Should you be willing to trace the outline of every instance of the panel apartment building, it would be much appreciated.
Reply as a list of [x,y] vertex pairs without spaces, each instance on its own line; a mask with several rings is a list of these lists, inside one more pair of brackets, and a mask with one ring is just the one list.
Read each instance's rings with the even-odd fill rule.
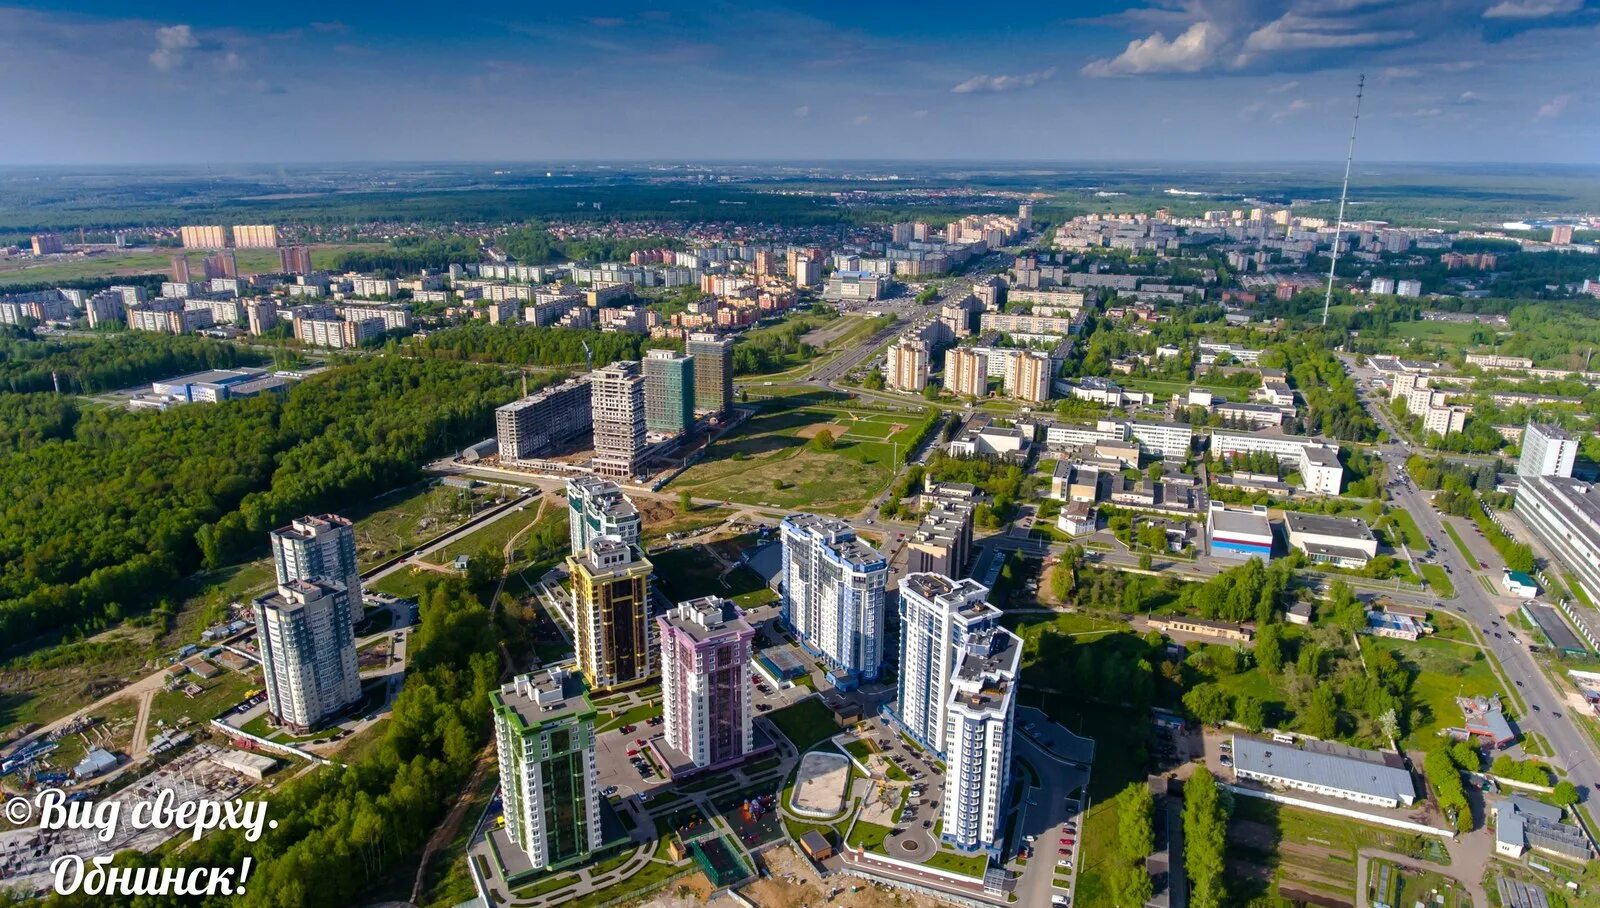
[[872,681],[878,678],[884,653],[884,611],[888,563],[876,550],[857,539],[853,528],[840,519],[809,514],[786,516],[780,523],[782,546],[781,614],[783,620],[806,650],[823,659],[841,687],[848,690],[861,680]]
[[751,658],[755,631],[732,601],[713,596],[686,601],[655,619],[659,629],[665,735],[667,744],[687,757],[700,770],[733,765],[753,749]]
[[579,376],[498,408],[496,412],[496,432],[500,457],[506,461],[529,460],[545,456],[586,439],[592,430],[592,394],[589,376]]
[[595,743],[595,711],[579,677],[562,667],[544,674],[522,674],[491,695],[496,747],[504,804],[505,834],[527,857],[534,871],[546,871],[581,863],[603,847]]
[[582,552],[567,556],[566,564],[571,580],[571,601],[578,665],[592,690],[604,691],[636,684],[647,679],[655,670],[649,629],[650,589],[649,578],[654,568],[636,546],[613,539],[597,538]]

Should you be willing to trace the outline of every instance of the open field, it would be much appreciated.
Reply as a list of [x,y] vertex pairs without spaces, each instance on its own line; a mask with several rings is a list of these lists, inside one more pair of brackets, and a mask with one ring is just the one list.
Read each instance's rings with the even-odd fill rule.
[[766,717],[802,752],[838,733],[840,729],[831,710],[817,697],[810,697],[793,705],[768,713]]
[[1486,329],[1480,324],[1443,321],[1415,321],[1395,323],[1391,326],[1391,334],[1408,340],[1420,338],[1425,341],[1434,341],[1454,345],[1467,345],[1476,331]]
[[1446,572],[1437,564],[1428,563],[1415,565],[1429,586],[1441,597],[1447,599],[1455,597],[1456,593],[1454,586]]
[[[48,257],[41,261],[35,260],[0,262],[0,286],[49,282],[71,282],[143,274],[169,272],[169,256],[185,251],[175,248],[130,250],[85,256],[69,255]],[[245,249],[236,251],[236,259],[241,275],[278,272],[280,263],[278,249]],[[342,253],[352,250],[386,248],[381,244],[313,246],[313,267],[321,269],[333,268]],[[203,274],[202,261],[206,252],[189,249],[186,253],[193,273]]]
[[1271,888],[1283,900],[1321,904],[1356,904],[1357,851],[1363,847],[1374,847],[1437,862],[1449,861],[1442,845],[1412,834],[1347,820],[1331,824],[1324,815],[1250,798],[1236,798],[1227,836],[1228,887],[1231,899],[1241,904]]
[[[926,414],[872,412],[830,404],[817,405],[798,401],[773,401],[710,450],[706,458],[669,484],[672,489],[688,490],[692,496],[839,514],[854,513],[892,480],[897,456],[901,461]],[[833,450],[821,451],[808,441],[826,429],[835,439]]]
[[1415,673],[1410,696],[1424,717],[1417,727],[1411,728],[1401,744],[1407,748],[1426,749],[1436,746],[1440,729],[1460,724],[1462,718],[1454,697],[1484,695],[1503,692],[1484,653],[1476,645],[1448,640],[1424,638],[1414,642],[1362,635],[1359,639],[1365,653],[1386,648]]

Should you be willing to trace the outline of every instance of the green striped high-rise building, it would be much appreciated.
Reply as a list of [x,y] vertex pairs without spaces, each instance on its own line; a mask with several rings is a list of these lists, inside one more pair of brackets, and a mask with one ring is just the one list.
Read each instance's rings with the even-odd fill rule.
[[695,358],[672,350],[654,349],[646,352],[644,367],[646,382],[646,426],[648,431],[675,435],[685,432],[693,425],[695,408]]
[[560,667],[544,672],[520,675],[491,695],[506,829],[511,842],[526,854],[535,871],[556,869],[583,862],[603,847],[595,749],[595,712],[580,674]]

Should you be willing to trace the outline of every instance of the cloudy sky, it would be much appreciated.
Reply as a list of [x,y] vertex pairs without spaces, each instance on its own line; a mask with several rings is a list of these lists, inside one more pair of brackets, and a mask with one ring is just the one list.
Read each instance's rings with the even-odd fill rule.
[[1368,161],[1600,162],[1600,83],[1592,77],[1600,38],[1600,0],[1140,0],[1131,4],[919,2],[729,2],[613,4],[604,0],[452,3],[122,3],[69,1],[0,8],[0,164],[410,160],[822,158],[1263,161],[1342,159],[1358,72],[1367,74],[1360,153]]

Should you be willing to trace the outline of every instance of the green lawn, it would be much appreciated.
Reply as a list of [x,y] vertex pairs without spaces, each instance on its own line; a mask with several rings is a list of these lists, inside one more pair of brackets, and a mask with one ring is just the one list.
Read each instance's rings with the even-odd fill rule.
[[418,599],[431,583],[447,579],[446,575],[423,568],[403,566],[375,583],[365,585],[370,589],[386,593],[404,599]]
[[1436,746],[1440,729],[1457,725],[1463,720],[1454,697],[1504,693],[1485,655],[1476,645],[1426,637],[1415,642],[1362,635],[1360,639],[1363,650],[1369,653],[1377,649],[1387,649],[1416,673],[1411,690],[1411,698],[1423,715],[1419,725],[1411,729],[1402,743],[1408,748],[1425,749]]
[[1442,598],[1449,599],[1455,597],[1456,591],[1449,577],[1440,565],[1429,563],[1418,563],[1416,567],[1428,584]]
[[812,696],[795,704],[767,714],[767,718],[791,741],[799,751],[803,752],[838,733],[840,728],[832,712],[819,697]]
[[1428,548],[1425,535],[1421,531],[1410,512],[1400,509],[1395,509],[1388,512],[1392,516],[1407,546],[1415,550],[1424,551]]
[[1444,520],[1443,525],[1446,532],[1470,567],[1475,568],[1478,563],[1476,556],[1472,553],[1451,522]]
[[526,505],[524,510],[511,512],[475,529],[466,535],[453,541],[448,545],[425,556],[426,560],[434,564],[449,565],[460,555],[476,556],[485,551],[502,553],[507,542],[519,533],[533,525],[538,517],[539,502],[535,500]]
[[209,680],[200,680],[192,675],[184,675],[185,681],[195,681],[204,691],[191,699],[181,690],[163,691],[157,694],[152,702],[149,719],[149,733],[154,734],[160,722],[172,727],[185,717],[194,724],[202,724],[244,699],[245,692],[262,687],[260,671],[253,669],[247,673],[227,671]]
[[[924,412],[887,414],[829,404],[809,404],[803,399],[771,402],[708,452],[708,456],[671,482],[670,489],[685,490],[698,497],[840,514],[854,513],[892,480],[896,463],[905,459],[909,442],[929,415]],[[836,437],[833,450],[818,451],[808,439],[824,429]]]
[[629,724],[636,725],[649,719],[662,715],[663,709],[661,702],[657,700],[652,702],[641,704],[616,715],[597,726],[596,731],[603,732]]
[[1462,346],[1469,344],[1474,333],[1482,327],[1478,324],[1425,320],[1410,322],[1398,322],[1393,324],[1390,329],[1393,336],[1406,339],[1418,338],[1423,340]]
[[984,854],[968,855],[945,848],[941,848],[924,863],[930,867],[981,879],[988,867],[988,856]]
[[893,828],[857,820],[850,832],[848,843],[853,846],[884,854],[888,854],[885,844]]

